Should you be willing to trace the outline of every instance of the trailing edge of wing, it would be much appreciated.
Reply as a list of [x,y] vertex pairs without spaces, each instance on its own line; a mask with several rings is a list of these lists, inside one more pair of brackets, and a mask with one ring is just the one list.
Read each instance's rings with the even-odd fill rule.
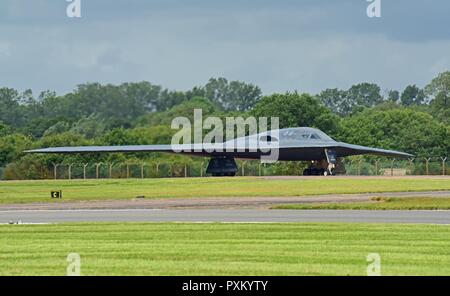
[[46,154],[57,153],[67,154],[72,153],[97,153],[120,152],[173,152],[171,145],[132,145],[128,146],[90,146],[68,147],[56,147],[40,149],[25,151],[27,153],[48,153]]
[[[228,148],[232,151],[239,149],[247,149],[250,147],[236,145],[232,143],[224,144],[226,143],[220,143],[214,144],[185,144],[163,145],[139,145],[117,146],[89,146],[67,147],[54,147],[24,151],[27,153],[40,153],[53,154],[61,153],[59,154],[82,153],[122,153],[145,152],[172,152],[176,153],[180,152],[182,153],[210,151],[221,151],[225,152]],[[261,148],[266,148],[271,146],[260,145]],[[258,147],[253,147],[253,149],[258,149]]]
[[344,143],[340,142],[337,146],[342,148],[351,150],[353,155],[364,154],[371,154],[387,156],[404,158],[413,157],[413,155],[408,153],[401,152],[393,150],[388,150],[384,149],[374,148],[363,146]]

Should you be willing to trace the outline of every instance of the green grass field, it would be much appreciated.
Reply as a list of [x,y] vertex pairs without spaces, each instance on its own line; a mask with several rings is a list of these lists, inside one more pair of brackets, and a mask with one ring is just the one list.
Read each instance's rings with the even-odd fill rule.
[[366,275],[367,265],[366,258],[369,253],[379,253],[381,257],[381,274],[386,275],[450,275],[450,227],[443,225],[343,224],[218,224],[139,223],[92,224],[20,225],[0,225],[0,275],[65,275],[67,264],[66,258],[69,253],[75,252],[81,255],[81,275]]
[[356,202],[334,203],[319,203],[297,204],[293,204],[274,206],[273,209],[282,209],[315,210],[322,209],[357,210],[450,210],[450,198],[428,198],[430,197],[423,198],[415,197],[413,198],[374,198],[370,201],[366,202]]
[[148,198],[216,197],[275,196],[296,196],[326,194],[393,192],[408,191],[450,190],[450,178],[444,178],[345,178],[287,179],[243,177],[235,178],[198,178],[127,180],[91,180],[53,181],[12,181],[0,182],[0,203],[19,203],[50,202],[50,190],[63,190],[64,201],[131,199],[142,194]]

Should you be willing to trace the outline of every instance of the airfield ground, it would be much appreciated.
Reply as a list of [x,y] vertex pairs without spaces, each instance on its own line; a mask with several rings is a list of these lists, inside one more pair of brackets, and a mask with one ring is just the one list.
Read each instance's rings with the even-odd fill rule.
[[417,197],[392,198],[390,197],[374,197],[367,201],[359,202],[350,202],[328,203],[318,202],[299,204],[290,204],[273,206],[272,209],[282,209],[315,210],[323,209],[332,210],[450,210],[450,198]]
[[358,224],[223,224],[219,223],[203,224],[163,223],[98,223],[94,224],[21,225],[0,225],[0,275],[65,275],[67,264],[66,258],[69,253],[75,252],[81,255],[81,275],[366,275],[368,253],[378,253],[381,257],[381,271],[383,275],[450,275],[450,227],[440,225]]
[[[381,257],[381,274],[386,275],[450,275],[450,232],[448,211],[402,212],[387,211],[382,213],[369,212],[382,217],[367,224],[369,214],[352,210],[357,218],[354,223],[321,223],[329,220],[319,218],[306,223],[252,223],[250,214],[272,211],[280,217],[306,215],[311,211],[266,210],[274,201],[292,203],[285,207],[318,206],[333,208],[336,204],[357,207],[421,208],[449,208],[450,177],[335,177],[331,178],[275,177],[248,178],[214,178],[123,180],[26,181],[0,182],[0,212],[4,215],[39,215],[44,217],[61,214],[62,218],[76,217],[71,221],[100,221],[94,211],[88,213],[96,219],[83,220],[84,210],[65,211],[74,208],[107,208],[135,206],[153,208],[165,205],[167,209],[144,215],[152,217],[169,211],[187,214],[193,222],[198,214],[188,214],[193,211],[218,212],[214,207],[226,207],[231,216],[246,217],[249,223],[161,223],[125,222],[121,220],[119,210],[110,210],[115,222],[0,225],[0,275],[65,275],[67,266],[67,255],[74,252],[81,255],[81,275],[366,275],[368,253],[378,253]],[[50,190],[63,190],[63,200],[50,200]],[[442,222],[413,222],[421,217]],[[129,217],[135,217],[133,210],[125,210]],[[331,212],[323,211],[322,217],[330,218]],[[145,195],[145,200],[134,198],[139,195]],[[46,215],[45,207],[49,207],[51,215]],[[256,208],[243,210],[242,205]],[[346,217],[352,215],[347,211],[342,211]],[[194,210],[182,210],[186,205]],[[408,217],[415,218],[405,225]],[[397,223],[378,223],[393,220]],[[106,209],[98,213],[110,214]],[[203,204],[206,209],[196,209]]]
[[395,192],[408,192],[450,190],[450,176],[443,177],[436,176],[432,177],[281,177],[247,177],[225,178],[206,178],[138,179],[107,180],[35,181],[12,181],[0,182],[0,204],[10,204],[50,202],[50,190],[63,190],[63,202],[102,200],[131,200],[138,196],[143,196],[147,199],[185,198],[226,197],[288,197],[333,194]]

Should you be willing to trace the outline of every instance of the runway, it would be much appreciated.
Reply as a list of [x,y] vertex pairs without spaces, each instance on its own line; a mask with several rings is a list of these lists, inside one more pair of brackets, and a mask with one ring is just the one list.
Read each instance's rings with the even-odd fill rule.
[[170,209],[123,209],[109,210],[24,210],[0,211],[0,223],[18,222],[25,223],[58,223],[81,222],[248,222],[258,223],[297,222],[332,222],[355,223],[406,223],[429,224],[450,224],[450,211],[378,211],[356,210],[288,210],[234,209],[186,209],[182,210]]

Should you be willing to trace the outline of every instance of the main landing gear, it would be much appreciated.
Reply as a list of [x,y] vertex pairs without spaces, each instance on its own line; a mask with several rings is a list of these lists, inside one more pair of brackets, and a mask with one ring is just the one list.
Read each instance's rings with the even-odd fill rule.
[[313,165],[303,171],[303,175],[306,176],[326,176],[333,175],[332,169],[331,171],[327,168],[323,168]]
[[234,158],[230,157],[216,157],[210,159],[206,172],[208,174],[210,174],[215,177],[224,176],[235,176],[238,170],[238,168]]

